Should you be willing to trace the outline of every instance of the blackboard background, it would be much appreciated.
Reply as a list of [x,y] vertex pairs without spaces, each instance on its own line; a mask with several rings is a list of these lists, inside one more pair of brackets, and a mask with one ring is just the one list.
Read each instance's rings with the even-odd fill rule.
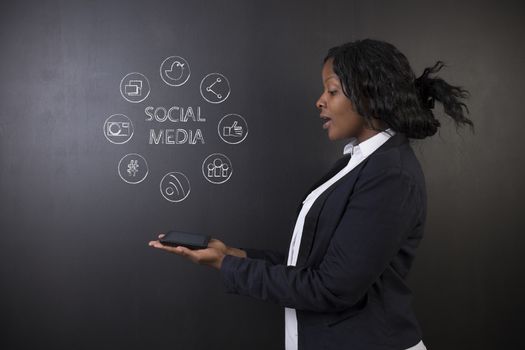
[[[519,215],[523,196],[523,113],[520,104],[524,59],[522,9],[517,2],[477,2],[301,1],[3,1],[0,5],[0,318],[0,349],[273,349],[283,347],[284,323],[282,307],[225,293],[218,272],[146,246],[156,233],[173,227],[208,233],[231,245],[287,250],[296,207],[304,191],[341,155],[343,142],[330,143],[322,129],[314,103],[321,91],[321,61],[329,47],[366,36],[391,42],[407,55],[417,75],[440,58],[450,64],[439,75],[472,91],[469,107],[477,133],[457,132],[446,119],[438,136],[412,144],[426,172],[429,200],[428,226],[409,280],[414,292],[414,305],[424,331],[424,341],[429,349],[490,348],[523,344],[519,331],[523,322],[523,215]],[[201,106],[208,120],[204,129],[206,145],[148,145],[143,109],[147,106]],[[235,170],[230,181],[222,185],[209,184],[199,172],[203,157],[216,151],[230,156]],[[218,139],[214,123],[227,112],[243,115],[251,128],[247,139],[239,145],[228,145]],[[219,106],[206,103],[198,93],[199,80],[210,71],[227,75],[233,89],[229,98]],[[190,196],[182,203],[171,203],[162,198],[157,186],[164,173],[177,170],[187,174],[193,186]],[[134,151],[147,157],[151,174],[139,185],[125,184],[115,171],[119,158]],[[162,82],[157,70],[164,57],[182,55],[191,65],[192,75],[185,86],[173,89]],[[135,122],[135,137],[125,145],[110,144],[101,132],[105,118],[114,113],[125,113]],[[145,103],[131,104],[121,97],[118,84],[124,75],[135,70],[149,77],[152,91]],[[440,104],[435,113],[443,115]]]

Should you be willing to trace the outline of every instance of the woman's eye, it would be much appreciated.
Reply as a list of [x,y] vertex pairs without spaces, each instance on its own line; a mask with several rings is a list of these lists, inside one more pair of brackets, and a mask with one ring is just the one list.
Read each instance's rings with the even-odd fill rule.
[[335,95],[337,92],[337,90],[331,90],[333,91],[328,91],[330,95]]

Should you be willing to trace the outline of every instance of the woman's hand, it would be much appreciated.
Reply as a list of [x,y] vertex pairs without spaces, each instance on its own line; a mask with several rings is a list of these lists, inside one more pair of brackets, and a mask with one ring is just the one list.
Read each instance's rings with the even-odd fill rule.
[[[181,246],[173,247],[161,244],[158,240],[148,242],[150,246],[180,255],[198,264],[205,265],[220,269],[224,256],[228,254],[229,248],[222,241],[212,238],[208,244],[208,248],[202,249],[194,250]],[[162,238],[165,234],[161,234],[157,237]]]

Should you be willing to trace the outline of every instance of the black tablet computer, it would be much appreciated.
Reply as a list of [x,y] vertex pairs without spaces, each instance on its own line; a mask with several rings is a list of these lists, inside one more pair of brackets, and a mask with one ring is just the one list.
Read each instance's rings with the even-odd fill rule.
[[208,247],[208,243],[210,240],[210,236],[192,233],[177,231],[173,230],[165,233],[165,236],[164,236],[158,240],[164,245],[173,246],[183,246],[193,250],[200,249],[204,249]]

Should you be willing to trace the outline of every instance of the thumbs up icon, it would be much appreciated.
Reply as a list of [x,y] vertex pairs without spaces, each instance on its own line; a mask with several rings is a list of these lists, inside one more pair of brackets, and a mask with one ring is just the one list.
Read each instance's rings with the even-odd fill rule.
[[220,138],[225,142],[229,144],[238,144],[244,141],[247,136],[249,132],[249,128],[247,122],[240,114],[228,114],[222,117],[219,122],[217,127],[217,131]]
[[228,137],[226,136],[240,137],[238,138],[242,137],[243,131],[243,130],[242,126],[237,126],[238,122],[236,121],[235,120],[232,126],[227,126],[223,128],[223,136]]

